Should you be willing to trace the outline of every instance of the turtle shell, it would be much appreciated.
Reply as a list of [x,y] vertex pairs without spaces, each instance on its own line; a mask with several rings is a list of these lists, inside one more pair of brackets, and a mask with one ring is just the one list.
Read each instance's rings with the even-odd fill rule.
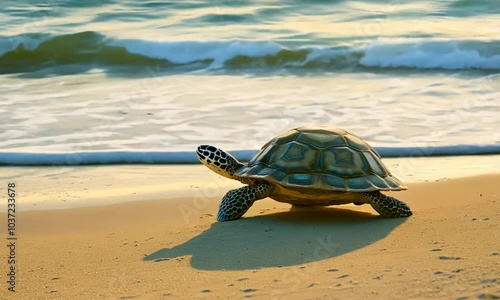
[[400,181],[391,174],[382,162],[379,154],[369,145],[358,137],[344,130],[330,127],[316,127],[306,126],[294,129],[279,135],[264,145],[260,151],[251,159],[247,165],[237,170],[235,174],[245,178],[267,181],[274,184],[278,184],[286,188],[299,189],[304,188],[334,191],[345,191],[356,192],[402,190],[407,188]]

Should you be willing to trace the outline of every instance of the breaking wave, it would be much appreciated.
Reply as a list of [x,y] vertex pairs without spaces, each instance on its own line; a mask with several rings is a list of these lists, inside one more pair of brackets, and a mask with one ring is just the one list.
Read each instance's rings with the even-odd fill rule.
[[109,68],[122,67],[143,68],[154,65],[166,71],[173,70],[180,72],[197,70],[214,71],[264,71],[286,70],[290,72],[304,70],[308,72],[335,72],[363,70],[367,68],[375,68],[388,70],[398,68],[411,69],[416,71],[433,69],[450,70],[500,70],[500,41],[460,40],[432,40],[418,39],[376,40],[364,45],[350,45],[346,43],[337,45],[325,45],[289,44],[276,41],[183,41],[173,42],[132,39],[117,39],[89,31],[72,34],[55,36],[47,34],[26,34],[8,37],[0,37],[0,74],[24,73],[70,65],[80,65],[89,68]]

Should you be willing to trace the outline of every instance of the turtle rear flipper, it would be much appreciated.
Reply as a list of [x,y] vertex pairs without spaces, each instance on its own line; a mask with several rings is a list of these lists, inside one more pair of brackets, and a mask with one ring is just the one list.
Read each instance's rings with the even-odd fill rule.
[[371,204],[371,205],[381,216],[386,217],[396,218],[401,217],[408,217],[412,215],[412,212],[407,204],[393,197],[385,195],[378,191],[372,192],[362,193],[363,197],[367,198],[367,202]]

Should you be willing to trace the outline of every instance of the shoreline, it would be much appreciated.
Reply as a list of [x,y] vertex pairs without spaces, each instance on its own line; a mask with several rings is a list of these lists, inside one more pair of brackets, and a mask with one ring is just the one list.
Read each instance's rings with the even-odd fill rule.
[[[167,201],[176,198],[193,198],[205,196],[223,195],[227,190],[242,186],[239,182],[224,178],[212,172],[202,165],[112,165],[69,167],[4,167],[0,182],[5,185],[9,182],[17,183],[19,196],[19,207],[21,211],[63,209],[93,206],[103,206],[127,202],[143,201],[159,199]],[[418,182],[427,182],[479,175],[500,173],[500,155],[482,155],[474,156],[427,157],[407,158],[387,158],[382,160],[394,175],[406,184]],[[7,207],[0,207],[0,212],[5,212]]]
[[[179,151],[167,152],[158,150],[156,151],[113,151],[105,150],[67,153],[63,152],[33,152],[27,151],[11,152],[0,149],[0,166],[5,166],[18,167],[22,166],[33,167],[45,166],[49,167],[72,166],[78,167],[84,166],[146,164],[151,165],[161,164],[166,165],[180,165],[199,164],[199,160],[194,151]],[[484,144],[482,145],[464,144],[459,145],[443,146],[429,146],[387,147],[381,146],[374,149],[384,158],[407,158],[430,157],[467,156],[486,155],[500,155],[500,145],[496,144]],[[259,150],[230,150],[229,152],[237,159],[242,162],[248,162],[257,154]]]

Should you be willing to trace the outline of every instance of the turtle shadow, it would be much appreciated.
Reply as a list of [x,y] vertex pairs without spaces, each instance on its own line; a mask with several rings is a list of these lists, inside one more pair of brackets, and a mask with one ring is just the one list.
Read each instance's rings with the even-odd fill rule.
[[336,208],[315,208],[295,208],[290,212],[283,212],[247,218],[229,222],[216,222],[207,230],[187,241],[172,248],[164,248],[144,257],[145,261],[160,261],[187,255],[191,256],[191,266],[196,269],[205,270],[239,270],[289,266],[312,262],[334,257],[356,250],[371,244],[385,237],[398,226],[405,222],[406,218],[387,219],[368,213]]

